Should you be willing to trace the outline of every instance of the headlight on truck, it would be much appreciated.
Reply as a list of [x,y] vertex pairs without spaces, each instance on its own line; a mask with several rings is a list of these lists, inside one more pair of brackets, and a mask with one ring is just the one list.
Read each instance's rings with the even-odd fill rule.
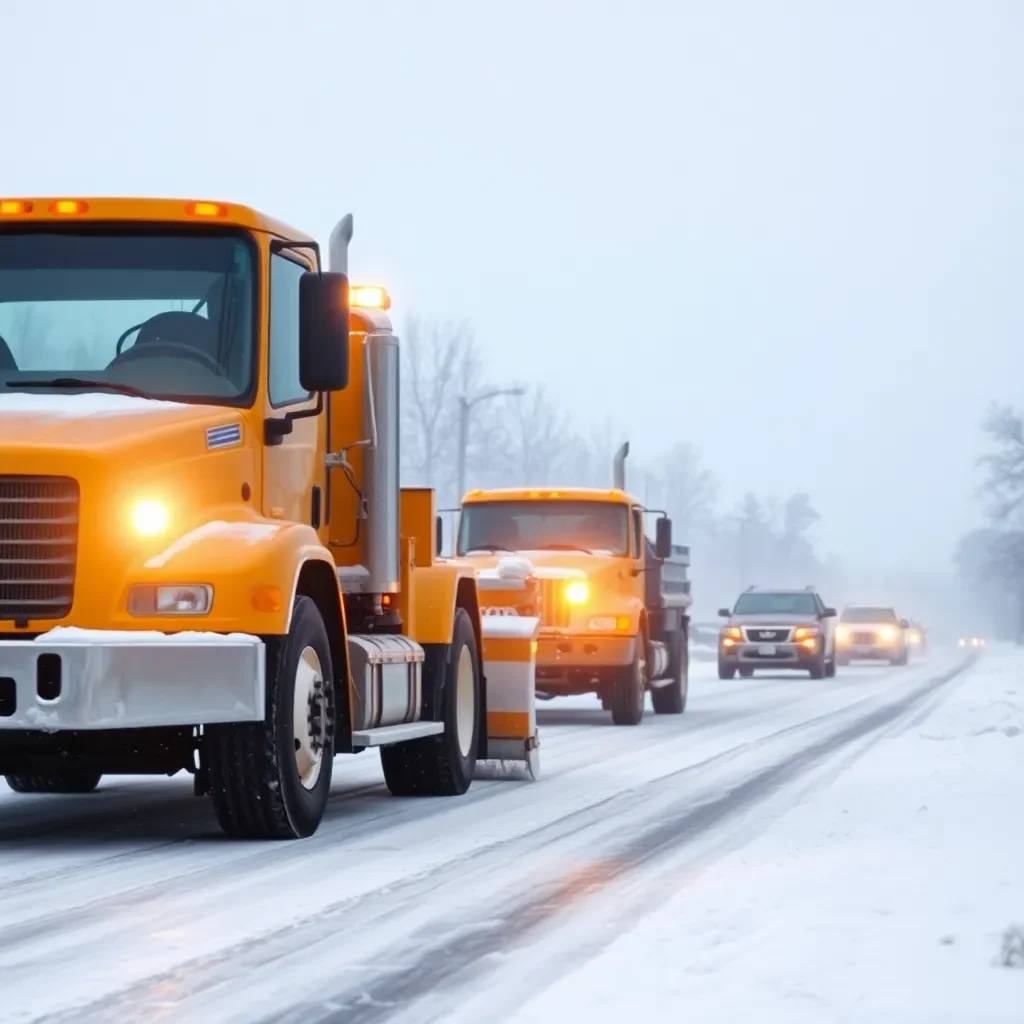
[[590,590],[589,585],[584,581],[578,579],[567,584],[564,593],[565,600],[572,605],[583,605],[588,601],[590,594]]
[[167,530],[170,519],[169,510],[163,502],[155,500],[141,500],[132,504],[130,512],[130,520],[133,527],[140,536],[153,537],[161,535]]
[[797,627],[794,632],[794,641],[800,641],[816,639],[819,635],[819,631],[817,627]]
[[896,637],[896,630],[890,626],[883,626],[879,632],[880,639],[886,643],[890,643],[894,641]]
[[212,606],[213,594],[212,586],[201,584],[187,585],[137,585],[132,587],[129,594],[128,609],[131,615],[142,617],[169,615],[190,615],[194,616],[208,614]]

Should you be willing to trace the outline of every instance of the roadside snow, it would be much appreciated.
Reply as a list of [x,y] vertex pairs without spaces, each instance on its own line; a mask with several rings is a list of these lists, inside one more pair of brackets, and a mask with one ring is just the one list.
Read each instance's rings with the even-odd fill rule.
[[760,1024],[851,1022],[1022,1022],[1024,1014],[1024,935],[1012,931],[1024,925],[1024,660],[1014,651],[991,651],[928,717],[873,746],[856,765],[810,795],[747,845],[721,858],[701,876],[682,872],[656,913],[635,922],[617,920],[609,933],[634,926],[576,970],[568,957],[563,978],[524,1005],[511,1019],[519,1024],[564,1020],[733,1021],[755,1016]]

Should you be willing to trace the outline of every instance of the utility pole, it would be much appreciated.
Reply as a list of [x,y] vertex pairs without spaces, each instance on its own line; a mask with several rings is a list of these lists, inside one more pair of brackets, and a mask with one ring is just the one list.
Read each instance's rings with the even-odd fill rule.
[[457,486],[458,487],[457,500],[460,504],[466,491],[466,458],[468,445],[469,421],[470,412],[477,404],[500,397],[522,397],[527,389],[521,386],[507,388],[495,388],[479,393],[471,398],[461,394],[458,399],[459,407],[458,437]]

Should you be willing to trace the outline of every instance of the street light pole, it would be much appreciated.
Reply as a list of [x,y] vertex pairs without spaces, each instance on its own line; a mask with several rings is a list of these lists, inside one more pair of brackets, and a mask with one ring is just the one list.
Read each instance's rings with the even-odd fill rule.
[[461,503],[466,490],[466,460],[468,444],[469,416],[473,407],[485,401],[500,397],[520,397],[525,394],[525,388],[520,386],[508,388],[495,388],[478,394],[471,398],[461,394],[458,399],[459,409],[457,467],[457,485],[458,489],[457,500]]

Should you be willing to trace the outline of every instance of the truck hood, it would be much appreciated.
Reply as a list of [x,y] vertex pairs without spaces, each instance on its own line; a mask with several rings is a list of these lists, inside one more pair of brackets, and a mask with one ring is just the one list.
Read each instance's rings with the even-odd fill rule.
[[102,457],[142,446],[159,446],[163,458],[189,456],[242,444],[242,422],[238,409],[152,400],[111,393],[89,393],[45,394],[9,392],[0,394],[0,473],[18,470],[14,463],[33,464],[33,472],[44,470],[43,455],[62,453]]

